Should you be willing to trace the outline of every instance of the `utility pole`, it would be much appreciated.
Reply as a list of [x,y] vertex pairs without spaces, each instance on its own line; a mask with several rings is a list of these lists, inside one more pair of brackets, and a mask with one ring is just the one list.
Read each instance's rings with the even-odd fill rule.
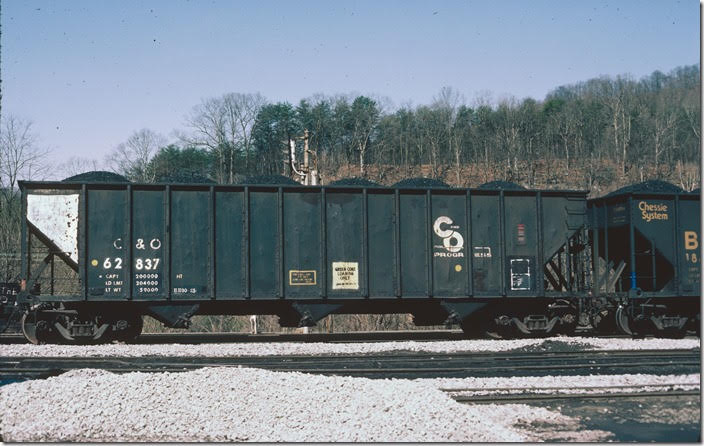
[[302,139],[304,144],[303,153],[303,161],[301,165],[296,159],[296,139],[289,139],[289,144],[287,160],[284,161],[284,167],[285,175],[290,170],[291,175],[295,175],[297,181],[305,185],[319,185],[319,173],[317,169],[318,157],[315,151],[310,150],[309,143],[309,131],[305,128],[303,137],[297,139]]
[[[319,174],[317,169],[318,157],[315,151],[310,150],[309,141],[310,137],[309,132],[306,128],[302,137],[289,139],[287,158],[284,162],[284,172],[290,172],[290,176],[294,177],[294,179],[304,185],[311,186],[315,186],[319,185]],[[296,161],[296,139],[302,139],[304,144],[303,149],[303,160],[302,164]],[[305,335],[309,333],[309,327],[302,327],[302,331]]]

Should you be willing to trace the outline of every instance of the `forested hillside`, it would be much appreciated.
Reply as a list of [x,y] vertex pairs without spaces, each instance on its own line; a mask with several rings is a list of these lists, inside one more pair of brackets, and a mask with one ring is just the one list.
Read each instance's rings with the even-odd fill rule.
[[529,187],[561,187],[584,188],[600,194],[631,182],[657,178],[674,182],[688,190],[698,184],[700,123],[698,66],[684,66],[665,74],[658,71],[637,81],[627,76],[602,77],[556,88],[542,100],[509,98],[499,100],[475,99],[470,106],[456,89],[443,87],[431,104],[393,108],[383,99],[360,96],[316,96],[302,100],[298,104],[270,103],[259,94],[229,94],[205,100],[190,112],[176,142],[166,146],[162,137],[144,128],[113,152],[111,168],[135,180],[150,181],[183,172],[206,176],[220,183],[235,182],[242,175],[282,173],[284,155],[291,139],[299,139],[308,129],[311,147],[318,155],[323,182],[347,176],[361,176],[386,184],[408,176],[437,177],[455,186],[473,186],[496,179],[514,181]]

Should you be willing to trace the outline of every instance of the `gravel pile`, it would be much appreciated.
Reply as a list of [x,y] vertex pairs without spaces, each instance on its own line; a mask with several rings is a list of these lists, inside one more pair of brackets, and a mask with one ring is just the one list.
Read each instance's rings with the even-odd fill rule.
[[565,337],[542,339],[439,341],[427,342],[407,341],[399,342],[353,343],[250,343],[196,344],[192,345],[174,344],[142,345],[114,344],[81,346],[77,345],[50,345],[10,344],[0,345],[0,356],[40,357],[57,356],[84,357],[110,357],[172,356],[219,357],[244,356],[335,354],[360,354],[399,351],[449,353],[454,352],[503,352],[521,350],[532,352],[599,350],[674,349],[689,349],[700,348],[700,339],[619,339],[597,338],[571,338]]
[[398,187],[403,188],[407,187],[416,188],[416,187],[421,188],[434,187],[445,188],[449,188],[450,186],[444,182],[438,179],[417,177],[402,180],[394,184],[393,187]]
[[258,184],[267,185],[277,185],[281,184],[284,185],[299,185],[301,184],[288,177],[281,175],[257,175],[255,176],[250,176],[246,177],[242,183],[245,184],[260,185]]
[[379,184],[364,178],[356,177],[346,178],[337,180],[330,183],[329,186],[379,186]]
[[[11,442],[162,441],[177,442],[190,441],[323,442],[481,442],[538,441],[542,438],[530,430],[535,425],[579,429],[578,420],[545,409],[523,405],[465,405],[457,403],[437,388],[437,383],[416,382],[407,380],[372,380],[364,378],[336,377],[276,372],[255,369],[222,367],[179,373],[132,373],[117,375],[106,371],[85,369],[69,372],[57,377],[7,385],[0,388],[0,430],[3,440]],[[586,431],[582,429],[576,438],[582,441],[602,441],[608,434],[601,431]]]
[[675,194],[685,192],[680,187],[661,180],[649,180],[644,182],[623,187],[606,195],[607,197],[624,194],[633,193],[662,193]]
[[478,186],[478,189],[486,189],[495,190],[497,189],[502,190],[526,190],[526,188],[518,184],[511,182],[498,180],[494,181],[491,181]]
[[87,183],[106,182],[130,183],[130,181],[126,177],[112,172],[104,171],[89,171],[66,178],[61,182],[83,182]]

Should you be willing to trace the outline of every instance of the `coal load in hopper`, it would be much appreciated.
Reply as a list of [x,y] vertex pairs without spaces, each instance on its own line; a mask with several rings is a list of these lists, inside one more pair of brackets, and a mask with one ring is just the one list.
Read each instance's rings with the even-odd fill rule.
[[478,186],[478,189],[495,190],[526,190],[526,188],[516,183],[499,180],[483,183],[482,185]]
[[299,185],[301,184],[288,177],[281,175],[257,175],[255,176],[250,176],[246,177],[242,184],[263,185]]
[[375,186],[379,186],[379,184],[364,178],[353,177],[351,178],[345,178],[334,181],[329,184],[329,186],[370,186],[374,187]]
[[100,182],[115,183],[128,183],[130,182],[126,177],[112,172],[104,171],[88,171],[64,179],[62,182],[98,183]]
[[684,192],[684,190],[677,186],[661,180],[649,180],[644,182],[623,187],[606,195],[608,197],[624,194],[633,193],[641,194],[656,193],[675,194]]
[[440,180],[432,178],[428,178],[416,177],[402,180],[398,182],[393,185],[394,187],[403,188],[450,188],[450,186],[444,182]]

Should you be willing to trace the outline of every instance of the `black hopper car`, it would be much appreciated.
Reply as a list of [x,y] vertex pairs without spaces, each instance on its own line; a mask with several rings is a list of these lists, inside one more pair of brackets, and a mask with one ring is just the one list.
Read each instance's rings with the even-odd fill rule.
[[23,182],[22,279],[17,301],[24,335],[32,342],[83,342],[132,341],[142,330],[142,315],[148,315],[171,327],[187,328],[192,315],[276,314],[285,327],[312,326],[329,314],[374,313],[411,313],[417,325],[459,324],[469,336],[514,337],[574,332],[579,325],[601,332],[619,331],[635,335],[681,336],[700,327],[700,195],[679,191],[626,190],[588,201],[586,191],[525,189],[492,184],[472,190],[409,182],[387,187],[365,184],[310,186],[287,184],[137,184],[122,182],[59,182]]

